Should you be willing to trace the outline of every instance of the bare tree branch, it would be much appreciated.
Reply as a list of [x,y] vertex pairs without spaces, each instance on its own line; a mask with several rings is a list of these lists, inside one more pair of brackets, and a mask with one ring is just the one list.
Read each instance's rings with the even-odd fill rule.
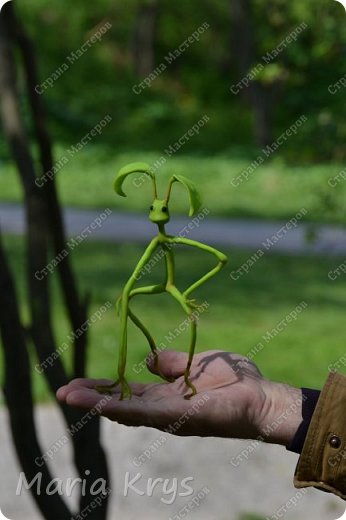
[[[64,240],[64,235],[60,210],[59,215],[55,214],[51,221],[48,217],[46,193],[36,186],[36,172],[19,106],[19,97],[17,92],[15,63],[13,49],[15,45],[14,31],[10,29],[13,22],[12,1],[4,6],[0,15],[0,83],[1,111],[5,134],[9,143],[23,186],[27,223],[27,242],[29,305],[31,316],[31,335],[41,364],[56,353],[56,345],[52,327],[51,304],[48,278],[36,276],[46,265],[50,229],[55,218],[60,218],[60,229],[57,240]],[[87,508],[96,497],[89,492],[92,483],[101,478],[108,484],[109,478],[105,455],[100,443],[100,421],[97,416],[87,419],[72,437],[75,464],[82,479],[86,479],[86,493],[80,496],[80,510]],[[54,363],[48,365],[44,373],[51,391],[55,393],[58,388],[66,383],[68,378],[61,360],[58,356],[54,356]],[[64,417],[69,427],[80,424],[83,414],[64,405],[60,405]],[[88,513],[89,520],[105,520],[107,507],[107,499],[103,498],[100,505]],[[45,128],[39,127],[41,154],[45,153],[46,140]],[[79,363],[78,370],[84,371],[84,347]],[[73,320],[80,322],[81,314],[76,315],[73,309]],[[58,206],[56,192],[48,192],[54,195]],[[68,305],[73,305],[69,296]],[[45,154],[44,165],[48,159]],[[41,118],[40,126],[45,123]],[[77,291],[72,297],[76,298]],[[38,118],[40,113],[35,113]],[[68,276],[72,276],[71,270]]]
[[[16,15],[13,3],[8,6],[6,13],[9,28],[13,33],[13,38],[17,41],[23,60],[27,86],[28,96],[33,116],[33,120],[37,143],[39,147],[42,175],[53,170],[54,164],[51,139],[47,130],[47,120],[45,107],[41,96],[36,92],[35,88],[39,83],[38,69],[32,43],[19,19]],[[69,256],[65,256],[57,267],[64,297],[72,329],[76,332],[87,319],[87,297],[82,304],[79,298],[77,287]],[[62,213],[58,198],[54,177],[43,183],[42,189],[44,191],[50,234],[52,240],[55,255],[59,256],[66,248],[66,241]],[[82,334],[77,336],[74,341],[74,377],[85,377],[87,330]]]
[[[32,481],[40,470],[42,474],[42,485],[44,490],[52,480],[52,476],[49,471],[46,464],[41,458],[42,452],[38,441],[34,422],[31,384],[30,365],[24,332],[21,323],[13,279],[6,260],[0,232],[0,329],[2,342],[4,350],[5,372],[4,392],[6,400],[14,443],[19,460],[28,482]],[[57,494],[50,497],[44,494],[40,496],[34,493],[33,496],[39,509],[45,517],[54,520],[70,520],[71,514],[61,497]],[[41,459],[40,469],[35,463],[35,459]]]

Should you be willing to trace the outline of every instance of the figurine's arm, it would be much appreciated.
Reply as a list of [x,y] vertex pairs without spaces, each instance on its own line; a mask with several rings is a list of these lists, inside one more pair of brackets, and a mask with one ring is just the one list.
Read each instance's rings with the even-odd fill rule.
[[140,295],[144,295],[157,294],[161,293],[165,291],[165,285],[161,283],[162,284],[157,284],[149,286],[140,287],[132,290],[131,291],[129,295],[130,299],[135,296]]
[[138,262],[132,274],[126,283],[123,291],[122,296],[128,298],[131,290],[135,283],[138,279],[141,272],[143,268],[150,259],[152,255],[159,244],[159,240],[156,236],[150,243],[149,245]]
[[197,241],[185,238],[175,237],[170,237],[169,240],[170,243],[187,245],[201,249],[206,251],[216,256],[218,263],[216,267],[215,267],[201,278],[198,280],[184,291],[183,294],[186,297],[196,289],[220,271],[224,266],[227,263],[228,259],[226,255],[216,249],[212,247]]
[[[134,296],[139,295],[146,295],[157,294],[161,293],[165,291],[165,285],[163,284],[156,284],[154,285],[141,287],[130,290],[129,295],[128,293],[129,302]],[[117,299],[115,304],[115,308],[118,315],[120,314],[121,305],[123,296],[122,292],[119,297]]]

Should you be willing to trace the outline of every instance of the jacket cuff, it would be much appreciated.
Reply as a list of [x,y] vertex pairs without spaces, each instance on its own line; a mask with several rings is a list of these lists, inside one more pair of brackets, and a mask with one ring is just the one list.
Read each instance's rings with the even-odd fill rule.
[[295,471],[294,482],[295,487],[299,488],[312,486],[333,493],[346,500],[346,381],[346,377],[332,371],[329,376],[319,398],[308,429],[302,452]]
[[287,450],[300,454],[301,454],[307,434],[321,391],[306,388],[302,388],[302,421],[291,443],[287,446]]

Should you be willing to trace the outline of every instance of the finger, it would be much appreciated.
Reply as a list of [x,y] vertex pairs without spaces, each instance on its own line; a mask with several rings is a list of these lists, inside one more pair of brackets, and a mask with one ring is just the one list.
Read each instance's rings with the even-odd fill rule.
[[83,388],[81,387],[70,390],[66,397],[66,403],[74,407],[78,407],[84,409],[92,410],[94,409],[100,413],[102,413],[104,407],[113,397],[109,395],[102,395],[95,390],[88,388]]
[[67,385],[60,387],[56,392],[56,396],[59,402],[64,402],[67,394],[66,392],[67,388]]
[[89,388],[93,388],[97,385],[104,386],[113,384],[111,380],[103,379],[95,380],[97,379],[78,378],[71,381],[66,385],[65,385],[57,390],[56,395],[59,401],[65,401],[68,393],[73,389],[82,387]]
[[155,358],[151,353],[147,358],[147,365],[149,370],[153,373],[158,375],[162,375],[168,378],[177,378],[183,375],[186,369],[187,364],[188,360],[188,356],[186,353],[169,350],[158,353],[158,370],[155,364]]
[[[55,393],[59,401],[65,401],[68,394],[75,390],[84,389],[94,389],[98,386],[110,386],[115,382],[107,379],[97,379],[79,378],[71,381],[69,384],[62,387]],[[130,384],[133,395],[142,395],[146,390],[152,386],[152,385],[137,383]],[[114,387],[114,392],[118,391],[118,387]]]
[[73,389],[68,395],[66,401],[68,405],[77,408],[92,411],[117,421],[123,424],[134,426],[152,426],[153,422],[151,418],[152,413],[148,410],[150,403],[144,403],[137,398],[133,398],[130,400],[119,400],[120,394],[116,394],[112,396],[101,396],[96,391],[85,388],[83,389]]
[[95,391],[88,389],[82,390],[75,390],[68,395],[67,400],[67,404],[73,407],[90,410],[94,410],[99,414],[119,423],[129,426],[145,426],[163,429],[170,425],[178,417],[184,412],[187,406],[186,402],[179,395],[176,408],[172,402],[168,408],[166,401],[144,401],[137,397],[127,400],[119,400],[119,394],[111,398],[108,396],[104,396],[103,403]]

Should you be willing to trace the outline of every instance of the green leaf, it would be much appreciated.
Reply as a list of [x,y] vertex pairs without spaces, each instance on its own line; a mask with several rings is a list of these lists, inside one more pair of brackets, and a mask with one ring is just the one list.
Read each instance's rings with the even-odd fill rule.
[[123,190],[122,187],[124,181],[130,174],[137,173],[144,173],[154,179],[154,174],[150,171],[150,166],[146,163],[137,162],[135,163],[131,163],[121,168],[116,177],[113,186],[115,192],[121,196],[126,197],[126,195]]
[[187,189],[189,194],[190,204],[189,216],[194,216],[200,208],[202,203],[200,195],[194,183],[185,177],[180,175],[173,175],[172,180],[174,182],[180,182]]

